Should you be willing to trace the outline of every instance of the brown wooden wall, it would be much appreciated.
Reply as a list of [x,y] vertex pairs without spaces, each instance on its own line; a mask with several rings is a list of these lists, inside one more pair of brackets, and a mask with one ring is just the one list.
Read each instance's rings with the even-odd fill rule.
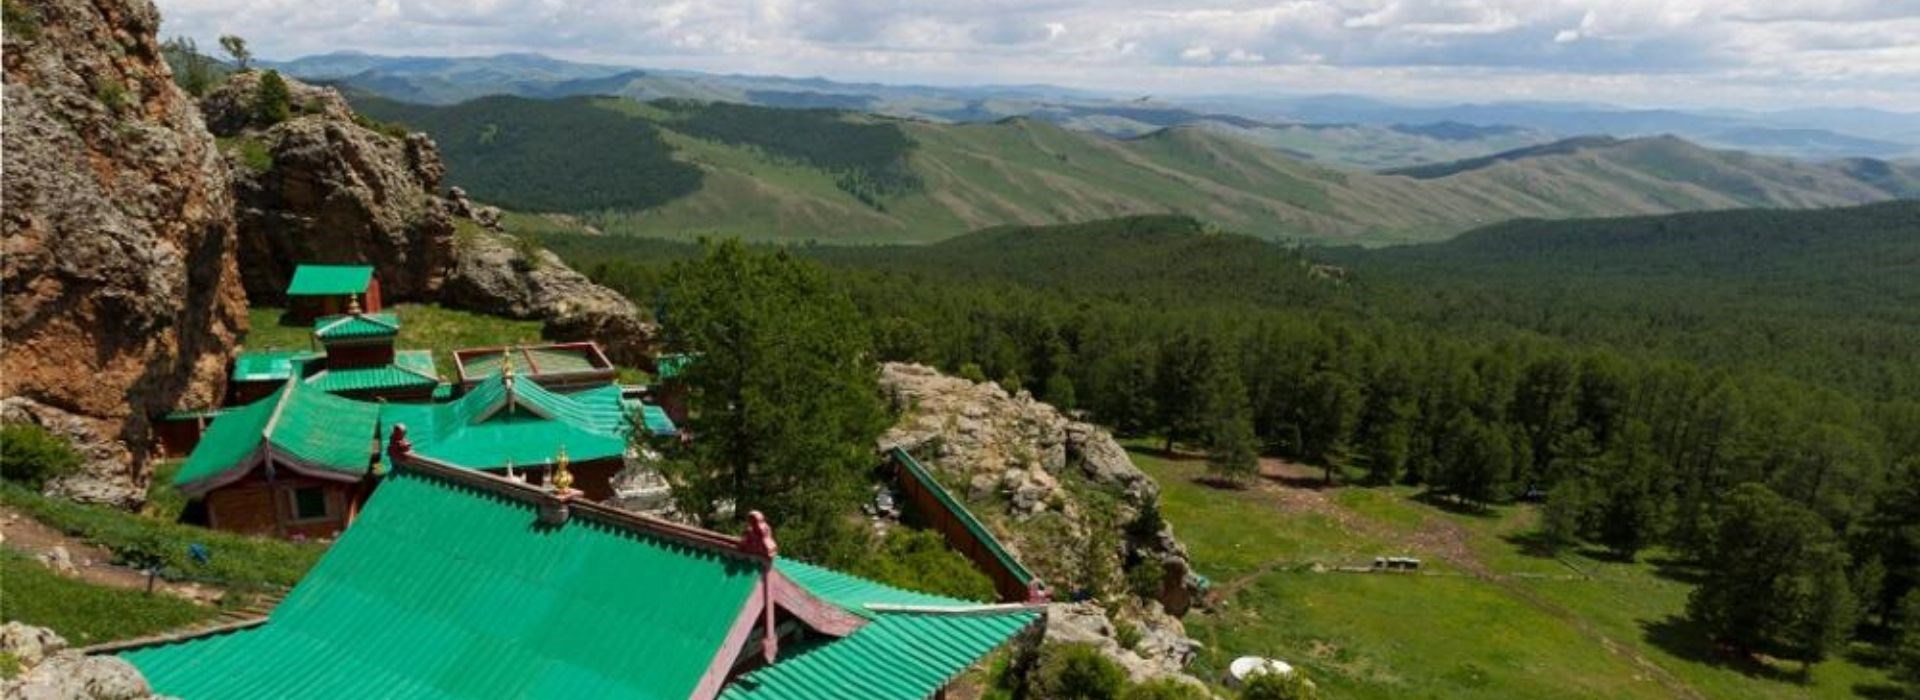
[[[311,539],[332,538],[345,529],[350,508],[357,509],[358,485],[292,475],[280,477],[271,484],[257,471],[242,480],[213,490],[204,497],[210,526],[217,529],[250,534],[290,537],[297,535]],[[326,490],[330,516],[325,520],[291,523],[289,500],[293,489],[317,485]]]
[[391,364],[395,356],[394,346],[390,340],[385,342],[353,345],[334,345],[327,348],[325,363],[328,368],[378,367]]
[[916,516],[942,535],[948,545],[972,561],[977,569],[989,577],[1001,602],[1026,602],[1031,595],[1027,583],[1000,562],[988,545],[975,536],[958,515],[948,509],[930,489],[907,471],[906,466],[896,464],[897,479],[903,498]]

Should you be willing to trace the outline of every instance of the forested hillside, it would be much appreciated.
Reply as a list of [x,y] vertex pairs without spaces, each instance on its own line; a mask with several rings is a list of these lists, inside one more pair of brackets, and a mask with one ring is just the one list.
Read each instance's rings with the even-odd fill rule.
[[480,199],[516,209],[577,214],[602,231],[688,239],[713,234],[764,240],[814,240],[839,243],[926,242],[993,225],[1086,221],[1132,214],[1177,213],[1266,239],[1377,242],[1437,239],[1483,224],[1520,217],[1557,218],[1748,207],[1810,207],[1862,203],[1915,194],[1913,167],[1870,161],[1826,165],[1710,150],[1673,138],[1576,142],[1485,163],[1447,166],[1428,177],[1377,174],[1315,165],[1206,127],[1176,127],[1122,140],[1023,118],[992,123],[940,124],[832,110],[790,110],[669,100],[643,104],[619,98],[573,98],[551,101],[496,97],[436,108],[363,97],[358,106],[377,119],[402,122],[433,135],[449,161],[449,179]]
[[[1916,260],[1920,260],[1919,204],[1901,203],[1817,212],[1740,211],[1611,221],[1521,222],[1474,232],[1453,243],[1339,254],[1341,266],[1313,262],[1310,255],[1172,217],[1126,219],[1074,226],[994,229],[933,246],[860,249],[810,246],[793,252],[821,259],[870,322],[880,358],[925,362],[1026,390],[1130,434],[1207,452],[1210,471],[1229,482],[1249,473],[1254,453],[1279,455],[1323,468],[1328,479],[1420,486],[1430,498],[1470,510],[1531,498],[1545,500],[1530,547],[1591,547],[1627,563],[1655,549],[1698,587],[1686,611],[1691,642],[1814,662],[1836,653],[1858,634],[1870,645],[1920,583],[1920,510],[1920,393],[1914,392]],[[639,299],[657,298],[661,261],[689,254],[692,247],[603,237],[553,240],[568,257]],[[1753,590],[1750,581],[1790,576],[1794,587]],[[1791,555],[1741,544],[1766,539]]]

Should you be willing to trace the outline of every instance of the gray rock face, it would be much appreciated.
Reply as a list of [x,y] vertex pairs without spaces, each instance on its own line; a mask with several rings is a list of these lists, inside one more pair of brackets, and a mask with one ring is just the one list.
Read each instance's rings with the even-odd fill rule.
[[1048,607],[1044,641],[1051,643],[1084,643],[1092,645],[1126,669],[1132,682],[1139,683],[1161,678],[1174,678],[1205,690],[1205,683],[1185,673],[1184,668],[1197,652],[1199,644],[1184,636],[1184,628],[1178,620],[1155,610],[1137,613],[1129,624],[1134,624],[1141,635],[1132,649],[1119,644],[1116,624],[1098,604],[1091,602],[1053,604]]
[[237,213],[241,264],[249,297],[256,303],[281,303],[294,266],[302,262],[366,263],[375,266],[386,301],[429,300],[438,292],[452,265],[454,225],[450,204],[437,193],[444,170],[433,143],[420,133],[399,137],[358,124],[350,107],[335,90],[286,79],[295,115],[280,124],[261,125],[252,112],[263,73],[251,72],[233,76],[203,98],[201,108],[212,131],[239,144],[227,152],[239,205]]
[[543,336],[559,341],[592,340],[599,343],[613,362],[629,365],[643,365],[651,356],[651,343],[657,328],[643,320],[637,307],[621,294],[595,283],[565,265],[556,255],[539,247],[519,245],[511,235],[485,230],[462,233],[455,256],[455,266],[441,294],[442,302],[449,306],[520,318],[546,319]]
[[141,499],[152,438],[150,418],[181,405],[213,405],[221,393],[226,361],[246,323],[244,291],[239,281],[228,170],[194,106],[173,83],[155,37],[160,17],[149,0],[34,0],[6,25],[4,44],[4,193],[3,328],[6,345],[0,368],[14,410],[31,412],[73,434],[89,454],[85,478],[102,487],[77,490],[75,496],[134,503]]
[[16,678],[0,683],[0,697],[24,700],[143,700],[155,697],[150,686],[138,669],[120,658],[108,656],[86,656],[67,648],[67,642],[49,629],[10,622],[0,628],[0,652],[9,653],[19,660],[23,670]]

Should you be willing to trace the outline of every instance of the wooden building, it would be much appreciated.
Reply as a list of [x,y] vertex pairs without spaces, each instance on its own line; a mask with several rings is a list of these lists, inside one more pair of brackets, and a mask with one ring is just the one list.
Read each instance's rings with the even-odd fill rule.
[[613,383],[617,376],[617,370],[597,344],[589,341],[527,346],[499,346],[456,350],[453,355],[461,388],[465,391],[488,378],[499,374],[503,366],[511,365],[520,378],[529,379],[553,391],[570,392],[601,387]]
[[289,321],[295,323],[307,323],[324,316],[346,314],[352,304],[367,312],[379,312],[383,306],[379,283],[371,266],[361,265],[303,264],[297,266],[286,291]]
[[95,654],[115,654],[137,667],[158,694],[207,700],[271,697],[568,698],[588,697],[791,700],[859,697],[871,700],[919,700],[940,695],[944,686],[989,653],[1039,624],[1046,608],[1033,604],[991,605],[907,591],[780,556],[772,527],[757,512],[748,515],[744,534],[729,535],[586,502],[572,492],[547,490],[419,455],[398,429],[386,450],[393,462],[355,524],[264,621],[180,636],[123,642],[90,649]]

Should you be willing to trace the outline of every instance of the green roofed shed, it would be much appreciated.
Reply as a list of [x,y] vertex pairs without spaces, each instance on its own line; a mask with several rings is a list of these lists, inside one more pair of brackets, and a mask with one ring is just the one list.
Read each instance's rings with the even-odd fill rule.
[[196,496],[243,477],[270,460],[276,467],[307,476],[334,481],[356,481],[364,474],[374,452],[372,441],[380,410],[379,405],[347,399],[290,382],[260,401],[222,413],[211,424],[173,481],[185,493]]
[[359,313],[323,317],[316,321],[313,333],[316,338],[324,342],[328,341],[391,338],[398,334],[400,326],[399,318],[394,313]]
[[[738,538],[575,500],[567,503],[533,486],[453,468],[412,453],[396,442],[397,467],[373,495],[359,519],[262,624],[183,639],[140,641],[93,650],[118,654],[141,670],[159,694],[202,699],[271,697],[546,698],[851,698],[895,700],[924,699],[990,651],[1040,618],[1034,606],[985,606],[897,589],[774,556],[773,531],[756,521]],[[780,630],[772,641],[755,637],[769,628]]]
[[303,264],[296,267],[286,293],[290,296],[326,296],[367,294],[373,279],[373,267],[363,265],[337,265]]

